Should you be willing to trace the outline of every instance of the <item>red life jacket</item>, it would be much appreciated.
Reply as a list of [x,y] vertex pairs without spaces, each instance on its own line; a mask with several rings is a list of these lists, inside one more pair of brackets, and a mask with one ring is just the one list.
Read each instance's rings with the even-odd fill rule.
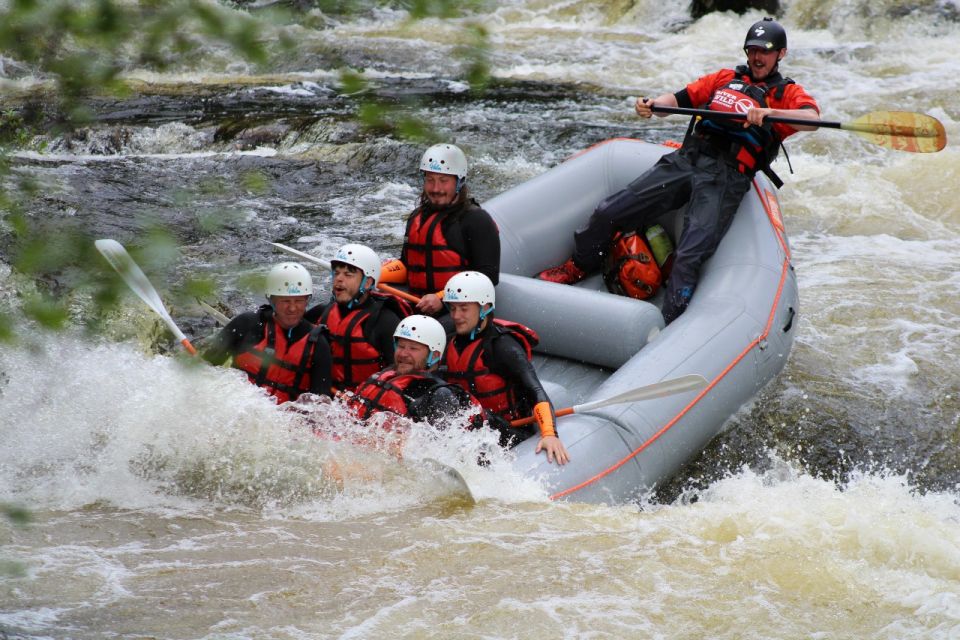
[[405,257],[410,291],[417,295],[436,292],[443,289],[450,278],[467,267],[465,258],[450,246],[449,241],[444,235],[442,222],[449,217],[443,212],[426,213],[421,207],[414,213],[407,232]]
[[645,299],[655,294],[661,285],[661,271],[645,239],[635,232],[622,233],[618,231],[613,237],[611,249],[608,253],[603,274],[604,280],[609,290],[614,293],[639,299]]
[[373,375],[359,385],[349,402],[349,406],[354,409],[360,418],[365,419],[376,412],[387,411],[403,416],[409,416],[409,403],[414,399],[404,392],[414,382],[424,380],[434,381],[439,385],[445,383],[429,374],[421,372],[401,375],[392,367]]
[[370,342],[364,331],[365,327],[375,325],[384,301],[372,296],[373,303],[341,314],[340,305],[333,301],[325,309],[318,324],[326,325],[331,351],[331,377],[332,387],[337,391],[352,391],[362,382],[382,369],[387,365],[384,355]]
[[308,371],[317,340],[322,328],[314,327],[300,339],[291,344],[287,342],[285,331],[272,318],[265,323],[264,337],[261,341],[249,349],[237,355],[233,361],[233,366],[246,372],[251,382],[267,389],[269,393],[275,397],[278,404],[295,399],[302,393],[310,389],[310,375]]
[[[782,142],[770,123],[759,126],[753,125],[745,129],[742,120],[720,120],[702,119],[696,125],[696,131],[708,135],[720,135],[731,142],[729,153],[742,173],[752,174],[760,170],[769,171],[769,166],[777,156]],[[750,80],[749,69],[745,66],[738,66],[735,70],[735,77],[724,86],[714,92],[705,108],[715,111],[745,114],[749,108],[767,108],[767,95],[773,95],[778,99],[782,96],[786,85],[795,83],[792,79],[783,77],[778,73],[771,74],[763,83],[755,84]],[[775,184],[781,180],[770,176]]]
[[448,343],[444,356],[445,371],[444,378],[450,382],[457,384],[476,398],[487,412],[496,414],[507,420],[511,420],[523,417],[529,414],[528,403],[521,390],[514,384],[510,384],[505,378],[489,369],[486,354],[492,353],[493,341],[508,336],[518,341],[524,347],[528,360],[532,360],[532,350],[539,342],[539,338],[535,331],[521,324],[494,318],[492,335],[477,338],[464,347],[461,352],[456,346],[456,336]]

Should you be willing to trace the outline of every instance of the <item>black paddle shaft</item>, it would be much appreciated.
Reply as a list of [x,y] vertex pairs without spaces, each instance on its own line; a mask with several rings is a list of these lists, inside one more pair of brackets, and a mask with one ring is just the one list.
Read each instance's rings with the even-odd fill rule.
[[[746,114],[731,112],[725,112],[677,107],[669,107],[654,105],[651,110],[655,112],[695,116],[700,116],[709,119],[722,119],[745,120]],[[841,122],[837,122],[818,120],[809,120],[797,118],[791,118],[772,116],[767,116],[763,120],[767,122],[795,125],[802,125],[840,129],[843,128]]]

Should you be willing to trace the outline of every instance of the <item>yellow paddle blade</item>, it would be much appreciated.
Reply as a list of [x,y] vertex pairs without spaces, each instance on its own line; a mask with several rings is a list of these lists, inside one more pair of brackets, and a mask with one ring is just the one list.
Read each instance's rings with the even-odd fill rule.
[[947,140],[945,130],[941,122],[931,116],[913,112],[879,111],[864,115],[849,123],[842,123],[840,129],[852,131],[861,137],[881,147],[915,153],[930,153],[939,151],[945,147]]

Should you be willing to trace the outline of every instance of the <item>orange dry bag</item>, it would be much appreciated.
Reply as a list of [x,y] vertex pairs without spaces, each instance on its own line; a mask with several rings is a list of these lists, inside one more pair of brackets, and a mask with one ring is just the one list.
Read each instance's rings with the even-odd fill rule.
[[661,272],[646,241],[635,232],[623,233],[617,232],[613,238],[604,269],[604,280],[610,292],[639,299],[649,298],[657,292],[661,283]]

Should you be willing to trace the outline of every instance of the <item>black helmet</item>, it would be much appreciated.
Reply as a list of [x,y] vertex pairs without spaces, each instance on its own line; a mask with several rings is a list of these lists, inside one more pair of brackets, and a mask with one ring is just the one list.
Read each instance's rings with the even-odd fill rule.
[[754,23],[749,29],[746,35],[743,47],[745,51],[749,47],[754,46],[761,47],[767,50],[778,50],[787,48],[787,37],[784,28],[770,17],[766,17],[761,21]]

